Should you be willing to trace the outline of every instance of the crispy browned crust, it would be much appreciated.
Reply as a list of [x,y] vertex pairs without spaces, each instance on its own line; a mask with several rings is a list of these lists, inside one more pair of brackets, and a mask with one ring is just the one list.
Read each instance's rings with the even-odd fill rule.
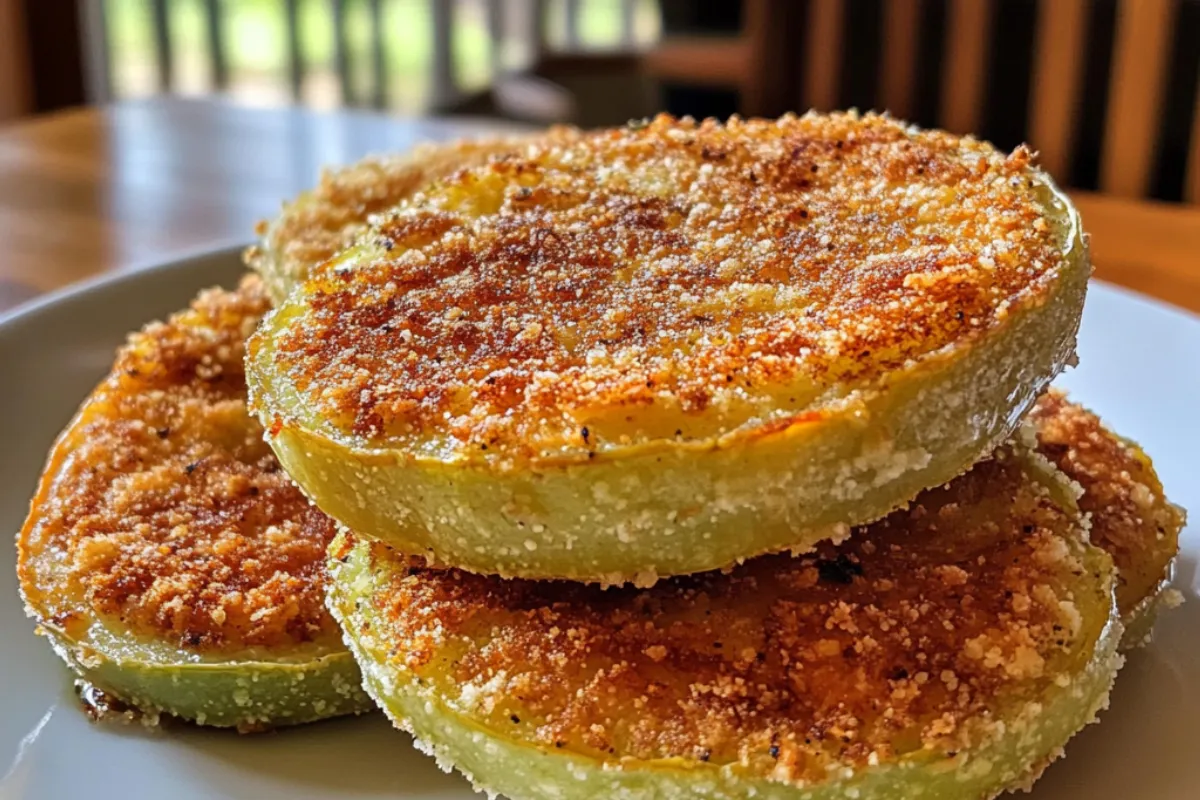
[[245,340],[269,305],[259,279],[247,277],[236,292],[212,290],[200,294],[190,309],[133,335],[119,352],[111,373],[97,388],[55,446],[20,540],[19,574],[26,597],[46,621],[69,632],[73,624],[84,625],[85,610],[159,640],[204,653],[336,638],[336,626],[324,608],[324,550],[334,533],[333,523],[311,505],[278,466],[257,421],[247,413],[243,364]]
[[1186,519],[1184,510],[1168,501],[1149,457],[1137,445],[1110,432],[1095,414],[1067,400],[1063,393],[1053,389],[1040,398],[1031,413],[1037,432],[1039,450],[1084,490],[1078,506],[1091,517],[1091,541],[1111,554],[1118,569],[1117,603],[1124,618],[1134,613],[1142,602],[1155,595],[1168,574],[1179,547],[1179,536]]
[[346,168],[324,172],[313,190],[285,207],[275,221],[259,223],[258,232],[263,241],[245,252],[247,266],[263,274],[275,299],[281,300],[289,287],[305,279],[312,269],[349,245],[367,228],[369,216],[394,207],[430,181],[462,167],[480,162],[494,154],[516,147],[519,140],[499,138],[424,145],[403,156],[368,158]]
[[360,601],[371,605],[372,628],[356,632],[390,655],[390,666],[437,690],[440,701],[473,717],[479,724],[537,744],[590,754],[602,760],[682,758],[736,765],[783,781],[825,780],[827,765],[860,766],[928,748],[951,755],[999,732],[988,729],[989,714],[1016,692],[1029,701],[1079,664],[1071,662],[1099,635],[1096,619],[1107,620],[1106,560],[1094,550],[1085,558],[1078,518],[1055,505],[1045,488],[1003,450],[948,486],[922,494],[909,509],[858,531],[842,546],[822,545],[814,554],[760,557],[732,571],[667,579],[648,589],[608,589],[563,582],[510,580],[416,567],[380,543],[367,545],[379,588]]
[[[442,447],[522,454],[563,446],[594,449],[644,438],[705,438],[777,412],[799,413],[825,390],[872,379],[944,347],[978,338],[1015,311],[1043,302],[1063,264],[1064,233],[1047,220],[1046,190],[1034,180],[1025,148],[1007,156],[982,143],[936,131],[918,132],[886,117],[839,114],[717,123],[659,117],[650,124],[579,135],[550,135],[519,153],[455,172],[416,195],[365,236],[366,248],[346,265],[334,260],[308,283],[306,316],[282,335],[277,357],[313,408],[346,431],[370,437],[417,437]],[[655,408],[686,415],[686,423],[655,431],[644,419]]]

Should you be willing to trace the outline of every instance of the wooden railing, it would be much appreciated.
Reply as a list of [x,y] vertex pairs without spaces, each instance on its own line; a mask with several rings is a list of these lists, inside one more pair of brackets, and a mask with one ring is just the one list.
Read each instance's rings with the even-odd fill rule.
[[[429,63],[418,77],[428,82],[423,95],[434,110],[451,104],[463,91],[453,58],[462,15],[485,18],[489,50],[488,66],[494,76],[515,67],[532,65],[548,47],[564,50],[596,49],[585,35],[585,12],[600,10],[609,18],[617,17],[618,40],[606,42],[609,49],[631,52],[653,39],[655,0],[261,0],[255,5],[274,4],[286,62],[279,71],[291,101],[306,102],[306,80],[315,68],[301,33],[302,6],[322,3],[331,22],[332,64],[320,69],[333,68],[339,105],[384,108],[391,106],[390,91],[398,77],[389,70],[388,25],[423,24],[429,45]],[[149,33],[150,53],[135,54],[153,65],[153,91],[169,93],[180,89],[178,36],[175,24],[181,4],[178,0],[119,0],[86,0],[82,0],[91,99],[101,102],[126,96],[130,91],[116,80],[117,60],[130,54],[118,52],[113,34],[115,12],[134,10]],[[207,91],[222,92],[230,89],[232,77],[228,35],[237,0],[202,0]],[[365,47],[350,34],[349,17],[367,12],[369,39]],[[521,51],[521,64],[513,64],[503,54]],[[552,18],[560,23],[554,37],[548,29]],[[368,80],[356,80],[363,70]]]
[[[923,125],[976,133],[1006,148],[1026,140],[1040,151],[1045,166],[1067,185],[1127,196],[1200,201],[1200,0],[703,0],[592,0],[83,0],[91,92],[99,100],[121,95],[112,36],[114,9],[137,7],[145,30],[143,61],[153,65],[142,90],[172,92],[180,89],[180,45],[173,22],[184,5],[192,9],[191,50],[204,50],[203,91],[238,90],[230,43],[232,18],[251,4],[271,9],[282,41],[276,96],[296,102],[313,103],[313,73],[321,72],[324,104],[416,109],[444,110],[462,107],[465,90],[482,88],[476,74],[468,87],[455,56],[470,22],[478,66],[500,107],[515,97],[524,112],[507,115],[531,120],[578,119],[569,110],[597,106],[594,97],[577,100],[508,73],[527,69],[536,80],[549,50],[588,50],[587,21],[599,6],[610,15],[610,49],[631,56],[623,61],[587,58],[574,72],[630,70],[666,85],[720,86],[737,91],[739,111],[751,115],[852,106],[883,109]],[[731,9],[734,28],[717,34],[674,33],[640,53],[655,37],[660,1],[664,19],[670,10]],[[418,72],[395,74],[396,25],[421,26],[406,42],[420,45],[426,61]],[[304,15],[319,7],[329,24],[318,32],[332,54],[319,65],[302,33]],[[190,91],[196,91],[196,67],[192,58]],[[620,122],[615,108],[601,123]],[[498,109],[473,105],[484,114]]]
[[903,119],[960,133],[976,133],[1008,149],[1025,140],[1041,151],[1043,164],[1066,184],[1129,197],[1149,196],[1200,203],[1200,0],[758,0],[742,0],[741,31],[726,37],[667,37],[645,61],[651,72],[667,80],[725,84],[739,91],[741,114],[774,116],[782,111],[850,107],[884,109]]

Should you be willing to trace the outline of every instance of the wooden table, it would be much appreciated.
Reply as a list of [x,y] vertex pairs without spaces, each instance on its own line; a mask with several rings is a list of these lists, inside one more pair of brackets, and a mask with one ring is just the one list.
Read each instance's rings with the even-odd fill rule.
[[[213,101],[157,99],[56,114],[0,129],[0,311],[36,295],[95,274],[153,264],[198,249],[250,241],[255,221],[273,214],[283,200],[313,184],[322,165],[343,164],[370,152],[403,150],[420,141],[479,134],[496,123],[402,119],[352,112],[324,115],[293,109],[260,110]],[[1079,194],[1075,196],[1092,237],[1097,276],[1195,311],[1200,311],[1200,209]]]

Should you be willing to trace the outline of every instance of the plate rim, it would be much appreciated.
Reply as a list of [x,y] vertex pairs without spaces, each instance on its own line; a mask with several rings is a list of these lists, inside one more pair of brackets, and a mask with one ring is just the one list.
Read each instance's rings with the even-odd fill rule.
[[136,280],[143,277],[145,273],[171,270],[199,260],[229,256],[234,256],[240,260],[242,252],[256,242],[243,238],[236,238],[207,244],[187,249],[172,257],[99,273],[45,292],[0,312],[0,332],[4,332],[12,325],[37,315],[49,307],[63,303],[113,284]]
[[[94,301],[94,294],[147,279],[150,273],[169,273],[203,260],[228,259],[230,264],[240,263],[240,252],[245,243],[237,244],[227,242],[187,251],[175,257],[151,264],[96,275],[43,294],[0,314],[0,338],[12,337],[19,326],[29,323],[45,324],[45,317],[63,313],[68,304]],[[1102,294],[1121,297],[1119,302],[1132,302],[1151,315],[1158,311],[1167,311],[1167,317],[1159,317],[1166,322],[1188,326],[1188,330],[1200,334],[1200,315],[1105,281],[1093,279],[1092,288],[1099,287]],[[205,286],[222,284],[218,276],[211,276],[189,288],[194,293]],[[462,783],[461,796],[467,798],[471,789]],[[188,791],[197,791],[189,776]],[[331,796],[336,796],[338,790],[329,790]],[[1112,728],[1115,721],[1109,721],[1108,727]],[[1132,682],[1127,675],[1125,683]],[[387,733],[394,738],[394,732]]]

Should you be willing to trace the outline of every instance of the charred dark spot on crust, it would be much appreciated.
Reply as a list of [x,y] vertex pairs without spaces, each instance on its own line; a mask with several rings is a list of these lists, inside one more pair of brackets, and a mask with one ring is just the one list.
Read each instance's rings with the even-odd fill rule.
[[844,554],[839,554],[833,559],[822,559],[817,562],[817,567],[822,580],[829,582],[848,585],[853,583],[855,577],[863,575],[863,569],[861,565],[853,561]]
[[66,628],[80,618],[79,613],[72,611],[63,611],[58,613],[53,614],[49,619],[52,624],[61,628]]

